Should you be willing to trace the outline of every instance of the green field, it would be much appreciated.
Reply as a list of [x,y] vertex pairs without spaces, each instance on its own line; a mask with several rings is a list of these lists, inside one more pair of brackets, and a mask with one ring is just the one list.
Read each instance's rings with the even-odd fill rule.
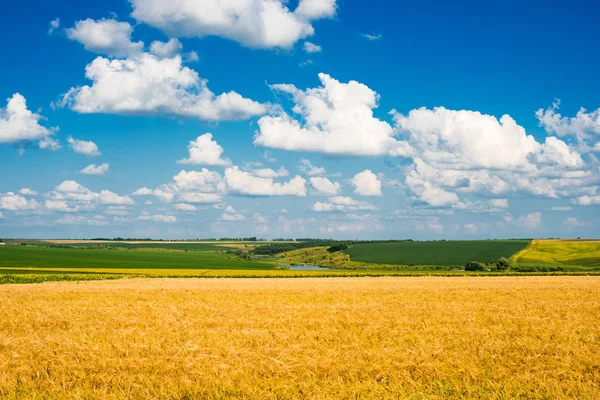
[[[65,246],[77,248],[90,248],[99,249],[108,248],[131,249],[157,249],[170,250],[193,251],[223,251],[235,249],[235,247],[227,243],[220,244],[204,243],[171,243],[165,242],[134,243],[122,242],[109,241],[105,242],[100,242],[78,243],[68,244],[59,246]],[[49,247],[56,247],[57,245],[49,242]]]
[[476,261],[486,263],[491,263],[502,257],[508,258],[525,248],[529,244],[530,240],[483,240],[479,241],[448,241],[412,242],[379,242],[354,245],[343,252],[350,256],[352,261],[382,264],[407,265],[429,265],[452,266],[461,266],[470,261]]
[[[110,242],[110,247],[99,247],[91,243],[74,243],[57,247],[45,247],[49,243],[29,241],[29,245],[9,245],[0,247],[0,284],[115,279],[133,277],[199,277],[210,278],[233,277],[240,278],[283,277],[396,276],[414,276],[431,275],[442,276],[515,275],[548,273],[555,274],[600,274],[600,242],[567,241],[488,240],[483,241],[391,242],[358,243],[343,252],[328,253],[326,245],[301,249],[271,257],[257,256],[248,251],[255,246],[241,246],[245,251],[232,254],[224,252],[224,248],[211,243],[140,243]],[[475,273],[451,269],[462,266],[469,261],[492,263],[500,257],[511,257],[511,270]],[[313,265],[328,265],[334,269],[319,271],[302,271],[286,270],[287,266],[294,263]],[[538,268],[555,266],[559,269]]]
[[146,269],[216,269],[239,270],[250,270],[273,269],[273,264],[241,260],[229,254],[202,252],[168,252],[113,250],[74,248],[58,248],[23,246],[1,246],[0,251],[0,267],[24,267],[77,269],[84,268]]

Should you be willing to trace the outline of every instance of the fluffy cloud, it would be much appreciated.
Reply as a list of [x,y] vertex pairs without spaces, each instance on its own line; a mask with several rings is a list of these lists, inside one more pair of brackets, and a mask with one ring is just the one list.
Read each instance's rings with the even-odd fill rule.
[[78,212],[91,211],[96,208],[91,204],[79,204],[71,202],[67,202],[66,200],[46,200],[44,204],[47,209],[52,211],[64,213],[74,213]]
[[12,192],[8,192],[3,194],[0,193],[0,210],[17,211],[30,211],[39,209],[42,206],[36,200],[32,199],[28,199],[18,194]]
[[489,201],[490,205],[495,208],[508,208],[509,204],[507,199],[493,199]]
[[326,171],[325,169],[326,168],[313,166],[310,160],[304,159],[302,159],[297,167],[302,173],[309,176],[313,176],[324,175]]
[[[222,196],[226,191],[226,186],[220,174],[216,172],[204,168],[200,171],[187,171],[183,170],[173,177],[174,183],[162,184],[151,193],[164,202],[170,202],[174,200],[186,203],[220,203]],[[140,195],[148,195],[149,188],[141,188],[133,194]]]
[[65,212],[75,212],[85,210],[94,210],[98,205],[115,206],[127,206],[134,205],[134,201],[129,196],[121,196],[108,190],[103,190],[98,193],[92,191],[75,181],[67,180],[55,187],[53,191],[46,194],[48,198],[45,205],[50,209]]
[[148,196],[153,194],[153,191],[150,189],[146,187],[141,187],[143,188],[137,189],[134,193],[133,191],[132,195],[137,196]]
[[83,44],[86,50],[107,55],[111,57],[125,57],[139,53],[143,50],[144,43],[140,41],[135,43],[131,41],[131,35],[133,28],[128,22],[120,22],[113,19],[103,19],[96,21],[88,18],[88,19],[76,22],[74,28],[65,29],[68,38]]
[[381,188],[382,184],[381,182],[373,172],[369,170],[366,170],[355,175],[351,181],[351,183],[355,188],[355,193],[364,196],[381,196],[382,194]]
[[249,172],[253,175],[260,178],[272,179],[285,177],[289,176],[289,171],[283,167],[281,167],[276,171],[269,168],[264,168],[254,169]]
[[365,85],[355,81],[342,83],[325,74],[319,74],[319,78],[323,86],[303,91],[290,84],[271,85],[272,90],[290,94],[296,104],[293,109],[305,122],[304,124],[283,112],[278,115],[262,117],[259,121],[259,129],[254,140],[255,145],[294,151],[309,151],[340,155],[373,156],[383,155],[404,156],[411,154],[411,148],[404,142],[398,141],[393,137],[394,131],[388,123],[373,117],[373,109],[377,107],[378,94]]
[[70,146],[73,150],[76,153],[92,157],[100,156],[101,154],[98,149],[98,146],[94,142],[90,141],[77,140],[70,137],[67,140]]
[[98,197],[100,204],[107,205],[133,205],[134,201],[130,197],[126,196],[120,196],[110,191],[106,190],[102,190],[99,194],[99,197]]
[[322,51],[322,47],[320,46],[307,41],[307,42],[304,43],[304,51],[309,54],[314,53],[318,53]]
[[242,171],[235,166],[225,170],[225,181],[229,190],[233,193],[237,194],[253,196],[306,196],[305,180],[298,175],[286,183],[276,183],[270,178],[262,178],[255,176],[248,172]]
[[546,132],[560,136],[574,135],[581,141],[586,141],[596,135],[600,135],[600,109],[590,112],[583,108],[578,111],[575,117],[563,117],[558,111],[560,101],[557,101],[549,108],[545,110],[539,109],[536,114],[541,126],[545,128]]
[[182,211],[189,212],[193,212],[197,211],[197,207],[193,205],[185,203],[178,203],[180,204],[175,204],[175,209]]
[[4,219],[5,218],[3,214],[2,213],[1,211],[0,214],[0,220]]
[[600,195],[584,195],[573,199],[573,203],[577,205],[585,206],[596,205],[600,205]]
[[109,164],[105,163],[100,165],[92,164],[86,167],[80,171],[81,174],[90,175],[103,175],[107,172],[109,168]]
[[177,218],[175,217],[176,216],[159,214],[151,215],[147,213],[144,213],[138,217],[138,220],[143,221],[147,221],[161,223],[173,223],[177,222]]
[[87,85],[70,89],[59,102],[59,106],[67,106],[78,113],[102,113],[132,115],[168,115],[180,117],[192,117],[210,121],[227,120],[238,120],[264,114],[267,106],[245,98],[233,91],[221,94],[217,96],[208,89],[206,80],[200,78],[196,72],[182,65],[182,57],[161,58],[146,52],[132,58],[110,60],[99,56],[86,67],[86,77],[94,82],[91,87]]
[[189,154],[189,158],[180,160],[177,162],[180,164],[199,164],[215,166],[227,166],[231,165],[231,160],[221,158],[222,154],[224,151],[222,147],[214,140],[212,140],[213,137],[211,133],[207,133],[200,136],[194,141],[190,141],[188,146]]
[[189,203],[204,204],[212,204],[221,202],[222,198],[221,194],[213,193],[207,193],[191,192],[189,193],[182,193],[179,197],[179,201],[184,201]]
[[245,216],[237,212],[233,207],[229,206],[224,210],[224,212],[218,220],[231,222],[232,221],[241,221],[246,219]]
[[310,184],[316,194],[327,196],[338,196],[341,192],[341,185],[337,182],[331,182],[328,178],[322,177],[310,177]]
[[26,100],[21,94],[15,93],[11,98],[7,99],[7,104],[6,108],[0,108],[0,143],[13,143],[38,141],[39,148],[53,150],[58,150],[61,146],[51,137],[59,128],[47,128],[39,124],[39,121],[43,119],[41,115],[34,113],[27,109]]
[[308,19],[312,19],[329,18],[334,16],[336,12],[336,0],[300,0],[299,4],[295,12],[295,13]]
[[327,202],[316,202],[312,207],[313,210],[317,212],[325,212],[340,211],[344,212],[349,211],[376,210],[377,208],[373,205],[367,202],[359,201],[353,199],[349,197],[337,196],[333,197],[330,197]]
[[236,0],[216,3],[212,0],[130,0],[133,8],[132,16],[136,19],[159,29],[171,37],[194,37],[217,36],[230,39],[252,48],[291,48],[298,40],[315,34],[311,23],[312,20],[335,16],[336,6],[335,0],[301,0],[296,10],[291,13],[284,0]]
[[19,194],[26,196],[37,196],[39,193],[29,188],[22,188],[19,192]]
[[199,56],[195,51],[191,51],[183,54],[182,53],[183,46],[179,40],[173,38],[166,42],[156,41],[153,42],[152,41],[149,52],[161,58],[171,58],[176,56],[182,54],[185,60],[189,62],[195,62],[199,60]]
[[473,193],[489,196],[496,196],[513,192],[520,192],[554,198],[572,196],[585,191],[593,184],[596,178],[577,151],[556,137],[547,137],[544,143],[539,143],[509,116],[505,115],[498,120],[493,116],[465,110],[457,111],[438,107],[431,110],[423,108],[410,111],[406,116],[393,112],[396,131],[404,136],[417,155],[405,170],[405,183],[416,199],[432,206],[447,206],[459,203],[458,193]]
[[151,53],[161,58],[171,58],[179,54],[182,50],[183,46],[179,40],[173,38],[167,42],[155,41],[151,43],[150,50]]

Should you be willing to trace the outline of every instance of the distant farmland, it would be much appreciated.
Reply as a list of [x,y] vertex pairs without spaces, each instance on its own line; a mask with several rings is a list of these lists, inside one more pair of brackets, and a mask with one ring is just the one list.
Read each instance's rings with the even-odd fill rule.
[[549,266],[560,266],[569,269],[589,268],[596,269],[600,269],[600,241],[574,241],[534,240],[531,245],[514,256],[512,261],[515,266],[524,267],[538,266],[542,265]]
[[211,253],[195,251],[185,252],[141,251],[61,248],[56,248],[21,246],[5,246],[1,250],[0,267],[73,268],[107,268],[130,269],[225,269],[232,270],[273,269],[273,264],[240,260],[229,254]]
[[496,261],[500,257],[508,258],[525,248],[531,242],[527,240],[483,240],[481,241],[448,241],[414,242],[382,242],[358,244],[344,251],[353,261],[384,264],[407,265],[431,265],[450,266],[454,265],[461,266],[470,261],[489,263]]

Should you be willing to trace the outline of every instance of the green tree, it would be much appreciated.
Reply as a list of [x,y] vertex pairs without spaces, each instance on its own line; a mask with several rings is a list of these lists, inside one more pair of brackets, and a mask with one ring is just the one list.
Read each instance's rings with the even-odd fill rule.
[[504,257],[500,257],[496,262],[496,266],[497,270],[502,271],[504,271],[508,269],[509,267],[509,260]]
[[474,261],[470,261],[472,262],[468,262],[465,266],[465,271],[483,271],[484,268],[482,264],[478,262]]

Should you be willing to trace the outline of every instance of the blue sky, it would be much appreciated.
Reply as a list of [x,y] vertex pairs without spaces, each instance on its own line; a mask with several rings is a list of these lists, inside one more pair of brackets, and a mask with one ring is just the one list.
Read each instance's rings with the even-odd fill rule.
[[5,38],[0,55],[0,159],[4,168],[0,182],[0,236],[54,238],[114,237],[199,238],[226,236],[453,239],[512,237],[598,237],[600,194],[600,94],[597,6],[591,2],[408,2],[312,0],[293,1],[233,0],[216,5],[210,0],[127,0],[98,2],[28,1],[5,4],[0,15],[0,32]]

